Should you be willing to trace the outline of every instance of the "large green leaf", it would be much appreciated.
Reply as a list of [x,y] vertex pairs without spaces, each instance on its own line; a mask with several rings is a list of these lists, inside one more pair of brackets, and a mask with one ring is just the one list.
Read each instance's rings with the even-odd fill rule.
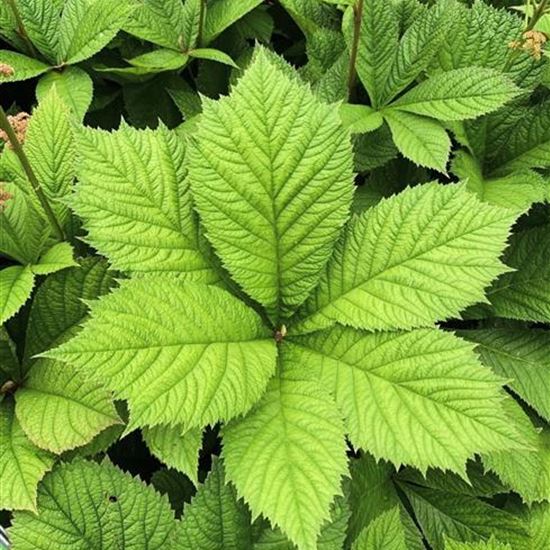
[[383,201],[354,220],[347,229],[327,267],[317,290],[301,311],[301,322],[293,327],[296,331],[319,328],[338,322],[366,329],[408,328],[431,325],[437,320],[456,316],[460,310],[471,304],[484,300],[484,288],[505,269],[499,258],[505,245],[510,227],[515,217],[514,213],[481,202],[461,185],[439,185],[431,183],[408,189],[398,195]]
[[179,547],[174,539],[177,524],[174,519],[166,497],[162,497],[137,478],[133,478],[107,462],[101,464],[77,460],[70,463],[62,464],[45,478],[39,489],[38,502],[39,515],[26,512],[16,513],[10,533],[14,547],[20,550],[49,550],[53,548],[69,548],[73,550],[103,550],[121,548],[129,550],[175,550]]
[[334,327],[327,331],[290,339],[287,344],[288,354],[294,363],[302,365],[333,394],[346,419],[346,427],[353,445],[369,450],[376,457],[390,460],[396,464],[408,463],[425,471],[431,465],[465,474],[465,461],[475,453],[484,451],[522,448],[520,435],[511,428],[501,404],[501,380],[479,364],[470,344],[450,334],[434,329],[421,329],[409,332],[385,332],[367,333],[344,327]]
[[204,24],[203,39],[204,43],[209,43],[231,25],[240,19],[246,14],[262,3],[262,0],[241,0],[237,3],[232,0],[212,0],[208,5]]
[[215,287],[190,284],[168,277],[147,277],[123,282],[122,287],[93,304],[89,321],[77,336],[59,348],[43,355],[73,364],[91,377],[105,382],[118,398],[128,399],[133,425],[180,424],[187,430],[230,418],[248,410],[259,398],[275,368],[275,342],[257,314],[228,293]]
[[192,207],[186,167],[184,162],[185,144],[176,133],[161,127],[156,130],[137,130],[124,125],[119,131],[111,132],[87,129],[79,133],[77,142],[80,158],[78,169],[79,182],[71,205],[82,218],[91,244],[107,257],[116,269],[135,272],[172,272],[184,274],[189,280],[211,282],[218,279],[209,262],[200,249],[198,225]]
[[353,550],[407,550],[404,527],[401,522],[399,506],[396,506],[383,513],[369,524],[362,532],[352,546]]
[[0,485],[0,507],[4,509],[31,510],[36,511],[37,485],[47,471],[51,469],[54,461],[52,455],[35,447],[25,434],[15,415],[12,400],[5,400],[0,403],[0,470],[2,474],[2,481]]
[[0,270],[0,325],[17,313],[30,297],[34,284],[34,275],[32,271],[29,267],[17,266],[11,266]]
[[322,267],[330,256],[334,242],[347,216],[353,192],[351,145],[347,133],[342,127],[335,109],[319,102],[307,87],[276,67],[262,48],[253,63],[228,97],[216,102],[205,102],[194,145],[189,152],[189,172],[195,201],[210,240],[233,277],[251,297],[263,304],[276,322],[290,313],[303,302],[318,280]]
[[0,63],[6,64],[13,69],[13,74],[9,75],[0,75],[0,83],[22,81],[36,77],[46,72],[50,69],[50,66],[36,59],[32,58],[20,53],[9,50],[0,50]]
[[225,428],[223,438],[224,443],[223,452],[228,479],[234,483],[240,496],[248,503],[254,518],[261,514],[268,518],[272,525],[277,526],[302,550],[314,550],[323,522],[329,519],[330,504],[336,494],[340,494],[340,482],[347,469],[343,426],[338,412],[329,395],[314,383],[305,381],[279,373],[273,378],[260,402],[243,419],[235,420]]

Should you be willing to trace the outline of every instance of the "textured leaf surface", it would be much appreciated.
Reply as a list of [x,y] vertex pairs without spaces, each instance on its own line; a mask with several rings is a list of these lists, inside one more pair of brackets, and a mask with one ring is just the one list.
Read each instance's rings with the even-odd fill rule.
[[30,297],[34,284],[34,276],[30,267],[16,266],[12,266],[0,270],[0,324],[2,324],[16,314],[19,309],[23,306]]
[[226,482],[223,465],[220,461],[216,460],[204,484],[199,487],[189,506],[185,506],[185,512],[177,538],[181,548],[204,550],[219,548],[230,550],[248,550],[252,548],[252,531],[250,523],[250,513],[242,500],[238,500],[235,488]]
[[0,470],[2,474],[2,481],[0,485],[0,505],[3,509],[36,510],[37,485],[47,471],[51,469],[54,461],[52,455],[35,447],[27,437],[16,418],[13,405],[11,401],[4,400],[0,405]]
[[394,110],[386,110],[383,117],[389,125],[395,145],[404,156],[418,165],[432,168],[441,172],[446,172],[446,165],[449,157],[451,146],[451,141],[442,125],[437,121],[411,113]]
[[459,542],[452,539],[445,539],[445,550],[511,550],[510,545],[504,542],[500,542],[492,537],[488,542],[475,542],[469,543]]
[[500,380],[479,364],[470,344],[449,334],[433,329],[422,329],[409,332],[388,332],[368,333],[342,327],[334,327],[327,331],[290,339],[287,351],[294,363],[304,366],[333,394],[346,419],[346,426],[353,444],[368,450],[378,458],[388,459],[396,464],[409,463],[425,471],[430,465],[465,473],[465,461],[477,451],[518,448],[517,435],[510,427],[504,411],[501,407]]
[[39,489],[38,506],[40,514],[18,513],[15,517],[10,533],[13,545],[21,550],[49,550],[53,548],[77,550],[102,550],[120,548],[127,550],[141,550],[176,549],[177,545],[172,546],[172,538],[176,525],[166,498],[159,495],[136,478],[124,473],[106,461],[102,464],[77,460],[71,463],[61,465],[45,478]]
[[72,246],[66,242],[56,244],[46,251],[41,257],[38,263],[31,266],[33,273],[37,275],[45,275],[78,265],[73,258],[74,252]]
[[120,421],[108,392],[98,383],[90,380],[69,366],[51,361],[41,360],[32,367],[23,387],[16,394],[16,415],[27,436],[39,447],[59,454],[67,450],[86,444],[96,435],[108,427]]
[[83,369],[86,374],[107,383],[117,397],[128,400],[134,425],[182,424],[185,429],[204,426],[245,412],[259,398],[275,368],[275,342],[255,312],[226,292],[214,287],[186,284],[168,277],[145,278],[123,283],[121,288],[93,304],[91,318],[77,336],[59,348],[44,355],[60,359]]
[[50,69],[49,65],[20,53],[8,50],[0,50],[0,62],[12,67],[14,70],[13,74],[9,76],[4,75],[0,76],[0,83],[23,81],[36,77],[46,72]]
[[151,428],[145,428],[142,433],[145,442],[152,453],[165,464],[187,475],[193,482],[196,486],[198,483],[198,469],[199,453],[202,443],[202,429],[196,428],[186,432],[179,426],[158,425]]
[[512,81],[495,70],[470,67],[442,73],[424,81],[393,103],[393,107],[417,114],[432,117],[441,120],[462,120],[476,117],[486,114],[495,110],[518,95],[519,90]]
[[228,479],[234,483],[240,496],[249,504],[254,518],[262,513],[274,526],[278,526],[302,550],[313,550],[323,522],[329,518],[330,503],[340,491],[341,476],[347,472],[343,426],[339,415],[329,396],[313,383],[277,375],[273,378],[261,400],[248,415],[241,420],[235,420],[225,428],[223,453]]
[[78,172],[79,182],[72,206],[82,218],[89,233],[88,240],[107,258],[116,269],[135,272],[172,272],[184,274],[188,279],[211,282],[217,279],[209,263],[200,250],[197,222],[193,213],[186,168],[184,164],[185,143],[176,134],[162,127],[157,130],[135,130],[126,126],[113,133],[87,129],[78,135],[78,147],[81,160]]
[[400,517],[400,506],[396,506],[383,513],[365,528],[353,545],[353,550],[407,550],[404,529]]
[[317,101],[307,87],[279,70],[269,59],[263,49],[229,96],[217,102],[206,101],[196,137],[196,145],[190,151],[189,168],[194,197],[210,240],[233,277],[250,296],[266,306],[271,316],[277,319],[289,313],[303,301],[318,280],[320,269],[328,259],[339,231],[346,219],[353,191],[351,145],[334,109]]
[[319,328],[337,322],[367,329],[408,328],[431,325],[437,320],[455,316],[466,306],[484,300],[484,288],[505,269],[499,258],[507,239],[509,228],[515,216],[508,211],[482,203],[462,186],[427,184],[414,187],[380,203],[357,218],[347,229],[327,267],[316,292],[303,308],[302,321],[295,329]]
[[240,0],[238,3],[231,0],[214,0],[209,3],[204,24],[203,39],[205,43],[209,43],[213,40],[227,28],[240,19],[249,12],[262,3],[262,0]]

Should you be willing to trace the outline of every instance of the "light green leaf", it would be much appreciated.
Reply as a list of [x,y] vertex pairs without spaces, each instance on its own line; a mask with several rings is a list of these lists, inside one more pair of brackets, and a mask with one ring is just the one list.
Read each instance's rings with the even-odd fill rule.
[[206,3],[201,0],[186,0],[184,4],[181,19],[181,48],[186,52],[200,45],[197,43],[200,33],[202,21],[201,22],[201,17],[205,17],[207,9]]
[[58,63],[75,64],[89,58],[102,49],[113,39],[133,11],[134,7],[128,0],[122,0],[115,2],[111,0],[67,0],[64,6],[59,28],[59,45],[57,55]]
[[327,331],[289,339],[287,344],[288,354],[293,363],[300,365],[333,394],[345,418],[347,431],[354,446],[368,450],[377,458],[384,458],[396,464],[411,464],[424,471],[430,467],[452,470],[465,476],[465,461],[475,453],[486,451],[525,448],[522,438],[510,425],[501,404],[501,380],[480,365],[469,343],[436,329],[421,329],[409,332],[387,332],[367,333],[344,327],[334,327]]
[[136,67],[150,69],[155,72],[176,70],[182,68],[188,62],[188,56],[180,52],[169,49],[158,49],[146,53],[128,60],[127,62]]
[[32,272],[37,275],[45,275],[65,269],[69,267],[73,267],[78,265],[75,261],[73,255],[74,253],[71,245],[66,242],[62,242],[53,246],[44,253],[37,264],[31,266]]
[[0,403],[0,470],[2,474],[2,481],[0,485],[0,508],[8,510],[29,510],[36,511],[37,485],[47,471],[52,468],[54,461],[52,455],[34,446],[25,434],[15,416],[12,400],[5,400]]
[[384,110],[383,116],[390,128],[395,145],[404,156],[416,164],[437,170],[445,174],[451,148],[451,141],[444,128],[438,121],[414,114],[395,110]]
[[254,518],[261,514],[268,518],[272,525],[277,526],[302,550],[313,550],[317,548],[316,541],[323,523],[328,520],[331,501],[340,491],[341,477],[346,474],[347,466],[343,426],[339,414],[329,396],[314,383],[295,379],[279,374],[272,379],[262,399],[247,416],[226,426],[223,437],[223,453],[228,480],[234,483],[240,496],[248,503]]
[[444,549],[447,550],[512,550],[509,544],[502,542],[497,541],[494,537],[491,537],[489,541],[485,542],[473,542],[469,543],[459,542],[452,539],[445,538],[445,542]]
[[204,484],[200,485],[196,494],[189,505],[185,507],[185,511],[177,537],[181,548],[187,548],[197,550],[206,550],[215,548],[251,550],[252,546],[252,531],[250,523],[250,513],[244,503],[238,498],[234,487],[226,482],[222,461],[214,460],[213,467]]
[[196,218],[193,212],[186,167],[184,162],[185,142],[163,126],[156,130],[136,130],[124,125],[120,130],[111,133],[103,131],[87,129],[79,133],[77,141],[80,158],[78,169],[79,183],[72,201],[73,210],[83,219],[90,243],[102,254],[108,258],[115,269],[139,273],[160,272],[172,272],[185,275],[188,280],[214,282],[219,278],[201,251]]
[[352,546],[352,550],[407,550],[404,527],[401,522],[400,515],[400,506],[395,506],[379,516],[366,527]]
[[34,284],[34,276],[31,268],[20,266],[11,266],[0,270],[0,325],[4,323],[18,312],[20,308],[24,305],[31,295]]
[[194,198],[208,237],[236,282],[253,298],[264,305],[275,322],[292,312],[307,296],[318,280],[321,269],[331,254],[334,241],[347,217],[353,191],[351,148],[347,134],[341,125],[336,110],[316,100],[309,88],[279,70],[262,48],[254,61],[228,97],[216,102],[206,101],[196,135],[196,142],[189,153],[189,171]]
[[550,336],[546,330],[510,328],[494,329],[461,331],[459,335],[476,344],[476,350],[480,357],[481,361],[499,375],[509,380],[508,384],[517,394],[534,408],[541,416],[550,422]]
[[121,287],[93,304],[90,319],[80,333],[66,344],[43,355],[73,364],[91,377],[106,382],[117,398],[128,399],[133,425],[181,424],[186,430],[231,418],[248,410],[261,395],[275,368],[275,341],[256,313],[228,293],[215,287],[191,284],[169,277],[147,277],[124,282]]
[[194,58],[214,61],[223,64],[227,65],[234,68],[239,69],[239,67],[233,60],[229,55],[222,51],[216,49],[208,48],[200,48],[189,51],[189,55]]
[[96,435],[106,428],[120,421],[108,392],[98,383],[88,379],[77,371],[63,364],[45,360],[41,360],[32,367],[23,387],[16,393],[16,415],[23,429],[31,441],[39,447],[59,454],[67,450],[86,444]]
[[238,2],[231,0],[212,0],[208,5],[204,26],[203,35],[203,44],[209,44],[227,28],[262,3],[262,0],[241,0]]
[[199,451],[202,445],[202,431],[199,427],[186,432],[179,426],[158,425],[151,428],[145,427],[142,432],[144,440],[151,453],[168,466],[173,468],[185,474],[192,480],[195,485],[198,485],[198,469]]
[[[386,85],[395,57],[395,52],[399,42],[399,28],[398,19],[392,3],[385,0],[365,0],[362,5],[361,23],[357,53],[356,69],[359,77],[365,88],[374,107],[380,107],[383,89]],[[348,50],[352,48],[354,33],[354,8],[348,8],[345,13],[343,24],[343,30]]]
[[315,293],[301,311],[301,322],[293,326],[294,331],[317,329],[338,322],[366,329],[390,329],[432,325],[436,320],[454,317],[465,307],[484,300],[484,288],[498,275],[506,270],[499,258],[505,246],[509,230],[516,215],[503,209],[482,203],[461,185],[440,185],[432,183],[410,188],[368,210],[351,223],[340,241]]
[[39,489],[38,502],[39,515],[26,512],[16,513],[10,532],[13,545],[20,550],[48,550],[52,548],[69,548],[73,550],[109,549],[122,548],[130,550],[176,550],[178,546],[173,538],[177,524],[174,519],[166,497],[162,497],[151,488],[107,462],[100,464],[79,460],[60,465],[45,478]]
[[69,107],[78,121],[82,121],[91,103],[93,94],[93,83],[91,77],[83,70],[77,67],[69,66],[60,71],[52,71],[43,76],[37,83],[36,93],[39,103],[43,102],[54,86],[60,99]]
[[541,503],[543,504],[533,505],[525,514],[529,523],[530,530],[532,538],[532,549],[543,548],[544,546],[550,538],[550,503]]
[[510,79],[495,70],[471,67],[440,73],[424,81],[391,104],[391,108],[395,108],[409,112],[434,118],[445,121],[462,120],[477,117],[492,112],[517,96],[520,90]]
[[364,105],[342,104],[339,109],[340,118],[344,127],[352,133],[364,133],[373,131],[382,126],[384,121],[381,114],[370,107]]
[[17,52],[6,50],[0,50],[0,63],[6,64],[13,69],[13,75],[0,75],[0,83],[15,82],[26,80],[36,77],[50,70],[50,66],[42,62]]

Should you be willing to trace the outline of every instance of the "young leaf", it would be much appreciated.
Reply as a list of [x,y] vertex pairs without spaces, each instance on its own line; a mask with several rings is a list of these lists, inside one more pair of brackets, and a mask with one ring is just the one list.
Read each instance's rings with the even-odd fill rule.
[[34,276],[31,268],[27,266],[11,266],[0,270],[0,326],[18,312],[30,297],[34,284]]
[[69,267],[73,267],[78,265],[73,258],[73,250],[70,244],[66,242],[58,243],[46,251],[41,257],[38,263],[31,266],[33,273],[37,275],[45,275],[65,269]]
[[323,275],[320,285],[300,313],[301,322],[293,326],[294,331],[320,328],[337,322],[365,329],[390,329],[432,325],[437,320],[456,316],[464,307],[484,300],[484,288],[498,275],[506,270],[499,258],[505,246],[510,227],[515,217],[514,213],[481,202],[461,185],[439,185],[431,183],[408,189],[398,195],[382,201],[375,207],[368,210],[349,225]]
[[79,183],[72,201],[73,208],[84,221],[90,243],[109,259],[114,268],[125,271],[145,273],[154,272],[173,272],[186,275],[187,280],[213,282],[219,278],[200,249],[198,226],[192,207],[186,167],[184,163],[185,143],[174,133],[162,126],[156,130],[137,130],[124,125],[119,131],[109,132],[88,129],[79,133],[77,141],[81,161],[78,167]]
[[289,77],[274,65],[264,50],[260,49],[255,60],[226,99],[205,102],[194,145],[189,153],[189,171],[194,198],[208,237],[233,277],[251,297],[264,305],[275,322],[292,312],[307,296],[318,280],[321,269],[331,254],[334,241],[347,217],[353,191],[351,148],[348,137],[334,109],[317,101],[308,87]]
[[404,527],[401,522],[399,505],[394,507],[383,513],[368,525],[362,532],[352,546],[352,550],[407,550]]
[[188,55],[169,49],[157,49],[127,60],[130,64],[136,67],[147,69],[156,72],[176,70],[180,69],[185,66],[188,60]]
[[343,104],[340,106],[339,113],[343,126],[352,133],[363,133],[373,131],[383,125],[383,118],[381,114],[370,107],[363,105]]
[[231,418],[248,410],[263,392],[275,368],[275,341],[256,313],[228,293],[215,287],[187,284],[178,279],[166,277],[146,277],[125,282],[121,287],[92,305],[91,318],[77,336],[59,348],[43,355],[73,364],[91,377],[106,382],[116,397],[129,400],[132,425],[181,424],[186,430]]
[[241,0],[237,3],[232,0],[212,0],[208,5],[204,24],[203,37],[203,43],[207,44],[211,42],[231,25],[262,3],[262,0]]
[[0,508],[10,510],[29,510],[36,511],[37,485],[47,471],[51,469],[54,462],[53,455],[34,446],[25,434],[16,418],[12,401],[4,399],[0,404],[0,470],[2,474],[2,481],[0,485]]
[[461,120],[477,117],[486,114],[495,110],[518,95],[520,89],[509,79],[497,71],[490,69],[468,67],[439,74],[424,81],[390,105],[397,109],[446,121]]
[[176,525],[166,497],[162,497],[137,478],[133,478],[107,462],[100,464],[75,459],[72,463],[62,464],[45,478],[39,489],[38,504],[39,515],[26,512],[16,513],[10,532],[13,545],[21,550],[47,550],[51,548],[70,548],[75,550],[129,548],[152,550],[160,549],[173,550],[179,547],[173,539]]
[[229,55],[222,51],[216,49],[208,48],[197,48],[189,51],[189,55],[194,58],[209,60],[224,64],[231,67],[238,69],[240,68],[233,60]]
[[40,61],[17,52],[6,50],[0,50],[0,63],[2,63],[13,69],[13,74],[0,74],[0,83],[15,82],[26,80],[36,77],[50,70],[50,66]]
[[108,392],[100,384],[87,379],[77,371],[63,364],[42,360],[33,365],[23,387],[16,393],[16,415],[25,433],[33,443],[42,448],[59,454],[67,450],[86,444],[96,435],[106,428],[120,421]]
[[377,458],[384,458],[396,464],[410,464],[424,471],[433,466],[465,474],[465,461],[474,454],[485,451],[522,448],[521,438],[510,426],[501,404],[501,380],[479,364],[470,344],[438,329],[421,329],[409,332],[385,332],[369,333],[343,327],[334,327],[327,331],[289,339],[287,344],[289,361],[303,366],[333,394],[346,420],[347,431],[354,446],[368,450]]
[[347,471],[343,426],[340,417],[328,394],[314,383],[288,378],[281,374],[272,379],[262,399],[247,416],[231,423],[225,428],[223,438],[223,453],[228,480],[234,483],[240,496],[249,504],[254,518],[262,514],[270,519],[271,524],[278,527],[302,550],[313,550],[323,522],[329,519],[330,504],[335,495],[339,494],[341,478]]
[[39,103],[44,102],[46,97],[51,91],[54,86],[60,99],[68,106],[78,121],[82,121],[91,103],[93,94],[93,83],[91,77],[83,70],[78,67],[69,66],[60,71],[52,71],[43,76],[37,83],[36,94]]
[[185,432],[180,426],[157,425],[151,428],[145,427],[142,432],[143,438],[151,453],[168,466],[173,468],[187,475],[193,482],[196,486],[198,483],[198,467],[199,453],[202,443],[202,429],[196,428]]
[[181,548],[197,549],[217,548],[222,544],[224,548],[245,549],[252,549],[252,531],[250,523],[250,513],[244,503],[238,498],[234,487],[226,482],[223,465],[220,460],[214,460],[212,470],[204,483],[198,489],[190,504],[185,507],[185,513],[178,532],[177,537]]

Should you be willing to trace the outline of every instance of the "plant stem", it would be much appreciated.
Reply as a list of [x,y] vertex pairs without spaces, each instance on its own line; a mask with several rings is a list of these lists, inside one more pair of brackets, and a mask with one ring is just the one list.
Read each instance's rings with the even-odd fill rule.
[[199,29],[197,37],[197,42],[196,47],[200,48],[201,46],[202,41],[204,24],[206,7],[206,0],[200,0],[199,23]]
[[26,30],[22,19],[16,4],[14,0],[6,0],[11,9],[16,21],[18,33],[24,41],[28,49],[31,56],[36,58],[37,53],[35,48],[30,39]]
[[354,24],[353,33],[353,40],[350,55],[348,78],[348,99],[352,98],[356,80],[356,65],[361,28],[364,0],[357,0],[357,2],[353,7]]
[[54,232],[59,240],[65,240],[64,232],[56,217],[56,216],[49,203],[47,198],[42,189],[26,155],[12,127],[2,106],[0,106],[0,128],[6,132],[14,152],[18,158],[35,194],[43,209]]

